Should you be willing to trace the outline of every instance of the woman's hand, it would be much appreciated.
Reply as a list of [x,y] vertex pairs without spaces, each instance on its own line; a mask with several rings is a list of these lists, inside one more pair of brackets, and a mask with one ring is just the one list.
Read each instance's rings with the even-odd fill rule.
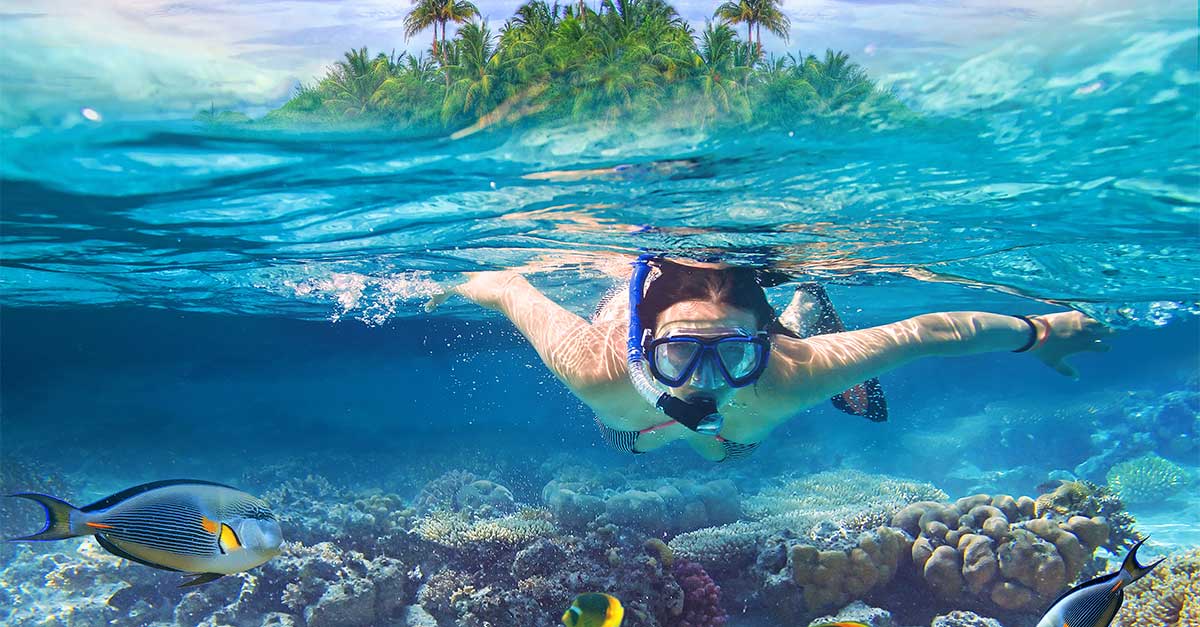
[[1068,356],[1081,352],[1105,352],[1111,348],[1102,342],[1103,338],[1112,334],[1112,330],[1106,327],[1099,322],[1079,312],[1071,311],[1031,317],[1039,327],[1039,336],[1036,346],[1029,352],[1059,373],[1076,379],[1078,374],[1075,368],[1065,361]]
[[453,295],[457,294],[481,306],[491,309],[497,309],[505,293],[512,282],[522,277],[519,273],[511,271],[486,271],[463,273],[467,280],[463,283],[450,287],[445,291],[432,297],[424,306],[425,312],[431,312]]

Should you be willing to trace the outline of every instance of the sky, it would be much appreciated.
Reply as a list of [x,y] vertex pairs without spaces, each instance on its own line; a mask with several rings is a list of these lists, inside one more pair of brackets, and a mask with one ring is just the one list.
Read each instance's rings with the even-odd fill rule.
[[[358,0],[351,2],[305,0],[110,0],[92,4],[55,0],[7,0],[0,11],[0,116],[1,121],[80,107],[120,105],[163,115],[184,114],[212,105],[252,112],[279,105],[299,82],[310,82],[348,49],[365,46],[371,51],[419,52],[430,46],[431,30],[406,41],[402,22],[411,5],[403,0]],[[784,0],[782,7],[792,22],[788,39],[765,38],[767,53],[819,52],[829,47],[846,51],[876,77],[904,76],[920,65],[960,62],[1010,38],[1069,37],[1071,23],[1119,18],[1133,14],[1133,2],[1113,0]],[[521,3],[511,0],[477,0],[477,7],[496,31]],[[710,16],[717,0],[678,0],[671,4],[699,30]],[[1136,5],[1139,17],[1148,12],[1196,11],[1194,0],[1156,0]]]

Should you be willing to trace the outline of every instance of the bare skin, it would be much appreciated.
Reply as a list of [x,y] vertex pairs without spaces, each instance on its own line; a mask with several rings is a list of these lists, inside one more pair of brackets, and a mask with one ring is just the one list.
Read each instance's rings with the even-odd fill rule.
[[[982,312],[945,312],[926,314],[878,327],[799,339],[773,334],[771,354],[766,371],[754,386],[722,390],[717,397],[725,422],[720,434],[729,440],[747,444],[762,441],[773,429],[799,413],[861,382],[921,358],[1010,351],[1023,347],[1030,338],[1030,327],[1016,317]],[[621,430],[638,430],[665,423],[668,419],[647,404],[628,380],[625,348],[628,330],[628,304],[615,302],[593,323],[554,303],[515,272],[468,273],[468,280],[429,302],[428,311],[454,293],[507,316],[533,346],[547,367],[609,427]],[[1108,351],[1101,339],[1111,332],[1097,321],[1073,311],[1031,317],[1038,328],[1038,344],[1028,353],[1064,376],[1075,377],[1077,371],[1064,360],[1075,353]],[[677,329],[757,328],[753,313],[723,304],[685,300],[660,312],[656,337]],[[701,456],[718,462],[725,454],[719,441],[675,424],[639,435],[636,450],[651,451],[676,440],[684,440]],[[685,397],[692,391],[690,385],[672,389],[676,396]]]

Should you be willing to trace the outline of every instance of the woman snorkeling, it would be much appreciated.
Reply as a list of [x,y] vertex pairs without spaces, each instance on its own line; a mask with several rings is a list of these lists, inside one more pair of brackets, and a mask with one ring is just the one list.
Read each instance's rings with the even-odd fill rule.
[[633,263],[628,302],[618,297],[603,301],[590,322],[550,300],[515,271],[470,273],[467,281],[430,301],[429,310],[453,293],[506,315],[530,343],[550,370],[592,410],[606,442],[621,450],[640,454],[682,439],[707,460],[724,461],[746,457],[773,429],[805,409],[832,398],[841,410],[882,421],[887,415],[876,376],[922,357],[963,355],[1000,351],[1027,352],[1063,375],[1076,376],[1064,358],[1078,352],[1108,350],[1100,339],[1110,331],[1097,322],[1075,311],[1034,316],[1013,316],[979,312],[935,312],[877,327],[845,332],[819,286],[802,284],[782,316],[776,314],[764,293],[765,275],[753,269],[668,260],[644,255]]

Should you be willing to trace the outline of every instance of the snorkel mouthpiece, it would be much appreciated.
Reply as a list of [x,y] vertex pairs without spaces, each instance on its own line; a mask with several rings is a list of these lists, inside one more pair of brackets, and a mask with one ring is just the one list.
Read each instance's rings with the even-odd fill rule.
[[643,254],[633,264],[634,270],[631,278],[629,291],[630,313],[629,332],[627,344],[628,368],[631,382],[640,395],[649,403],[680,424],[698,433],[714,436],[718,435],[723,425],[723,418],[717,410],[716,400],[709,397],[701,397],[690,400],[681,399],[666,392],[660,392],[651,381],[646,371],[643,343],[644,333],[638,310],[651,269],[649,263],[657,255]]
[[723,425],[723,416],[718,412],[715,400],[711,398],[705,397],[693,400],[686,400],[667,394],[661,394],[655,405],[665,414],[673,418],[681,424],[698,433],[713,436],[718,435]]

